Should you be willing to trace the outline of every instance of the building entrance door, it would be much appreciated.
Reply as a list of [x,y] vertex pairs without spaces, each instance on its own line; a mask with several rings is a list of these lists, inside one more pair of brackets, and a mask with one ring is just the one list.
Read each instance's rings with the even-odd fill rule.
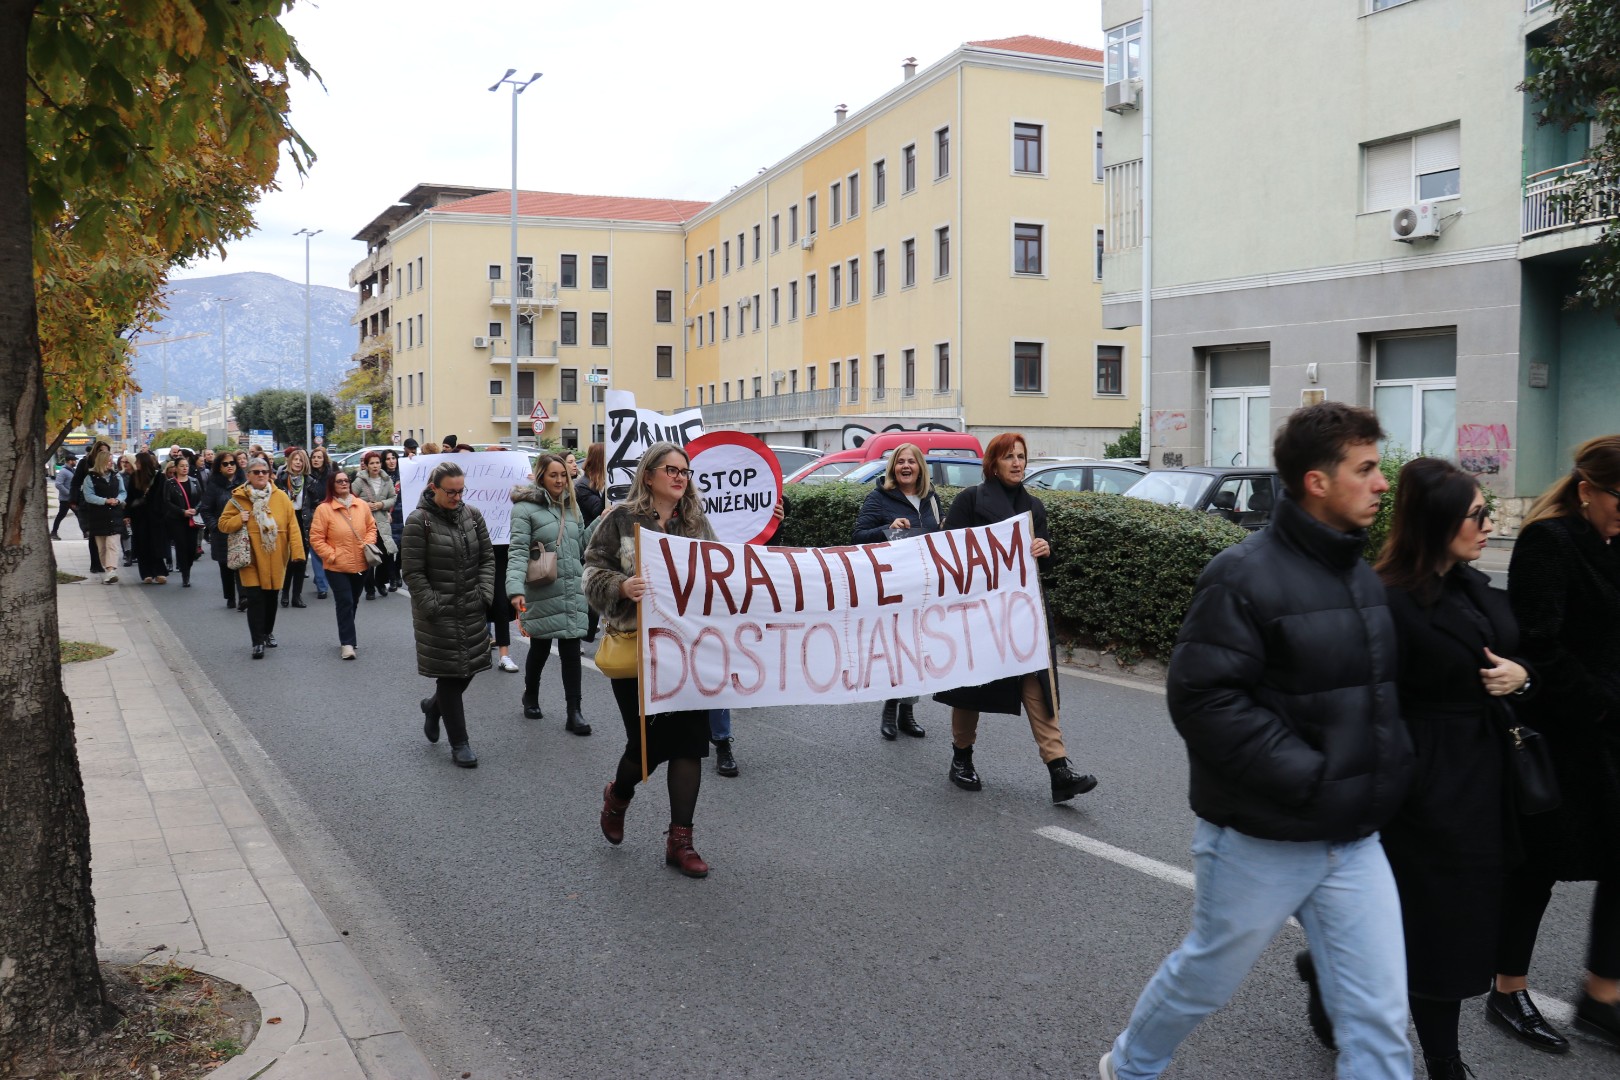
[[1209,352],[1208,359],[1207,433],[1208,464],[1215,466],[1269,467],[1271,463],[1270,391],[1269,387],[1270,363],[1269,348],[1262,346]]

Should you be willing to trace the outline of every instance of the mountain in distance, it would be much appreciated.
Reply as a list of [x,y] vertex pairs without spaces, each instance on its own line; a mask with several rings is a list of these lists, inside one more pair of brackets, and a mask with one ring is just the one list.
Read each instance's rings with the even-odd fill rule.
[[[222,390],[221,307],[224,311],[224,361],[232,397],[269,387],[304,389],[305,285],[267,273],[245,272],[171,281],[166,290],[163,317],[136,342],[196,334],[207,335],[168,344],[146,344],[133,350],[137,382],[154,400],[164,392],[167,353],[167,394],[198,405],[219,397]],[[358,293],[324,286],[310,288],[310,388],[329,395],[351,367],[359,330],[349,322],[357,309]],[[235,298],[221,305],[219,297]]]

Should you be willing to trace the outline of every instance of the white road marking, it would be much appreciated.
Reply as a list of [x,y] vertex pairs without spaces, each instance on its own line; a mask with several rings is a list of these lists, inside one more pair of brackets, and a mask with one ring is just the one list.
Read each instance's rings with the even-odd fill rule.
[[[1191,891],[1195,888],[1195,875],[1185,870],[1061,827],[1049,826],[1034,830],[1038,835],[1095,856]],[[1574,1017],[1574,1008],[1567,1002],[1532,991],[1531,997],[1546,1019],[1556,1025],[1566,1028],[1571,1025]],[[1295,918],[1290,918],[1288,923],[1297,928],[1301,927]]]

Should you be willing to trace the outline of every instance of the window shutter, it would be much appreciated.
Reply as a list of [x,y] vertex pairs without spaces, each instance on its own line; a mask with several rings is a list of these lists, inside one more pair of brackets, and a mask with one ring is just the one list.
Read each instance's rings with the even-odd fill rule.
[[1411,201],[1413,192],[1412,141],[1404,140],[1366,147],[1364,153],[1365,187],[1365,210],[1372,211],[1394,209]]
[[1460,168],[1460,127],[1452,126],[1447,128],[1417,136],[1414,140],[1414,173],[1418,176]]

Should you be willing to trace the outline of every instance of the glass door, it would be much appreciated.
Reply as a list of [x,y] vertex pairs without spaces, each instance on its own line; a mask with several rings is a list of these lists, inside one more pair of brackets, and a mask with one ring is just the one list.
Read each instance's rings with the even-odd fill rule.
[[1270,405],[1269,387],[1251,387],[1234,390],[1226,389],[1211,393],[1208,402],[1209,427],[1207,444],[1210,449],[1209,464],[1215,466],[1236,466],[1269,467],[1271,463],[1269,411]]

